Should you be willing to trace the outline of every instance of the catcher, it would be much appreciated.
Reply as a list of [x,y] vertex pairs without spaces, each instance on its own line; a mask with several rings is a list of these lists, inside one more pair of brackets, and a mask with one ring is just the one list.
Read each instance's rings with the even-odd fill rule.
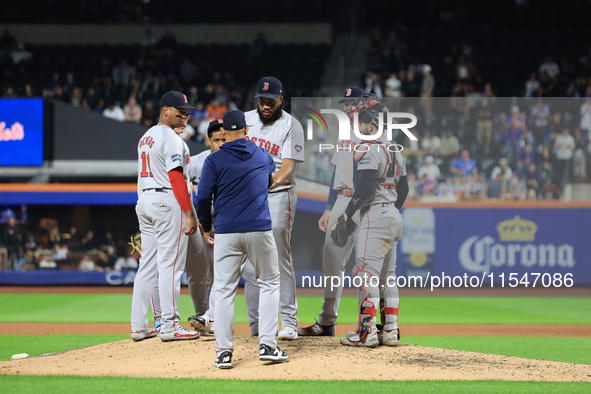
[[[356,264],[353,270],[353,276],[361,279],[361,285],[358,289],[360,302],[357,328],[339,341],[344,345],[353,346],[376,347],[380,345],[394,346],[398,344],[399,336],[398,326],[399,294],[396,282],[389,278],[396,279],[396,247],[403,234],[403,222],[399,210],[403,205],[409,190],[404,156],[398,151],[399,144],[381,139],[362,141],[360,145],[365,147],[355,152],[354,159],[357,164],[359,182],[344,214],[340,217],[332,230],[331,235],[335,245],[346,244],[347,239],[356,229],[351,217],[359,210],[359,222],[355,240]],[[369,135],[379,133],[379,113],[385,120],[387,109],[373,97],[368,106],[359,113],[359,129],[362,134]],[[379,308],[382,324],[379,331],[376,321]]]

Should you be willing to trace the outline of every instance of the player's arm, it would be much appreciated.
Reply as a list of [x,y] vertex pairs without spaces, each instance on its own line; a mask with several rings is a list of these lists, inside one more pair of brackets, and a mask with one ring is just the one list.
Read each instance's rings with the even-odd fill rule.
[[210,232],[212,225],[212,221],[211,208],[215,185],[216,183],[216,177],[211,161],[208,156],[203,166],[197,194],[197,198],[196,207],[199,220],[205,232]]
[[396,186],[396,190],[398,195],[397,202],[396,200],[395,205],[397,209],[401,209],[406,199],[409,192],[409,187],[408,182],[406,174],[405,176],[402,176]]
[[333,170],[330,184],[328,200],[326,206],[325,210],[318,222],[319,228],[320,230],[325,232],[327,231],[328,221],[332,210],[337,199],[338,193],[334,188],[334,183],[336,167]]
[[373,186],[376,178],[377,169],[368,169],[364,170],[359,170],[359,183],[345,211],[345,219],[351,218],[355,212],[360,208],[370,195]]
[[271,190],[284,184],[287,180],[291,178],[292,172],[295,170],[297,162],[294,159],[282,159],[282,166],[280,170],[276,172],[273,176],[273,183],[270,189]]
[[169,178],[173,192],[182,209],[185,214],[186,223],[188,228],[185,232],[186,235],[191,235],[196,233],[198,222],[189,198],[187,187],[183,173],[182,167],[179,166],[168,172]]

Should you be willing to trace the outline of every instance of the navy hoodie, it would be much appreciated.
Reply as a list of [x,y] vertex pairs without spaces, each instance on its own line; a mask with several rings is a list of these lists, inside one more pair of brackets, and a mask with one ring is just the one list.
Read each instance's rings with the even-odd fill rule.
[[223,144],[219,150],[209,155],[204,163],[198,188],[197,199],[197,211],[199,220],[205,231],[209,231],[212,225],[211,206],[213,195],[214,215],[213,224],[216,233],[232,233],[248,231],[265,231],[273,229],[268,203],[269,176],[275,171],[275,165],[271,155],[248,140],[242,138]]

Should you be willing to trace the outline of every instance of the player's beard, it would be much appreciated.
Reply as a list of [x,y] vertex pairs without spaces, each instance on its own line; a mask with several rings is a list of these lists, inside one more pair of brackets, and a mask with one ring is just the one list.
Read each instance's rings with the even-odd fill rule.
[[261,108],[257,106],[257,112],[263,124],[271,124],[282,116],[282,110],[281,106],[278,106],[277,108],[272,114],[269,118],[264,117],[260,109]]

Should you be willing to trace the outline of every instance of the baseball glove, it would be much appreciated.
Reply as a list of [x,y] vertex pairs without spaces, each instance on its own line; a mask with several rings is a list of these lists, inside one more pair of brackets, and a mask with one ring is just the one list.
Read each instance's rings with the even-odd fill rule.
[[356,224],[351,218],[345,219],[344,215],[341,215],[333,226],[331,230],[331,237],[334,244],[338,247],[343,247],[346,245],[348,237],[355,232],[356,228]]
[[141,233],[139,232],[131,236],[130,242],[127,244],[130,244],[133,250],[132,250],[131,254],[136,253],[138,253],[141,257],[142,249]]

